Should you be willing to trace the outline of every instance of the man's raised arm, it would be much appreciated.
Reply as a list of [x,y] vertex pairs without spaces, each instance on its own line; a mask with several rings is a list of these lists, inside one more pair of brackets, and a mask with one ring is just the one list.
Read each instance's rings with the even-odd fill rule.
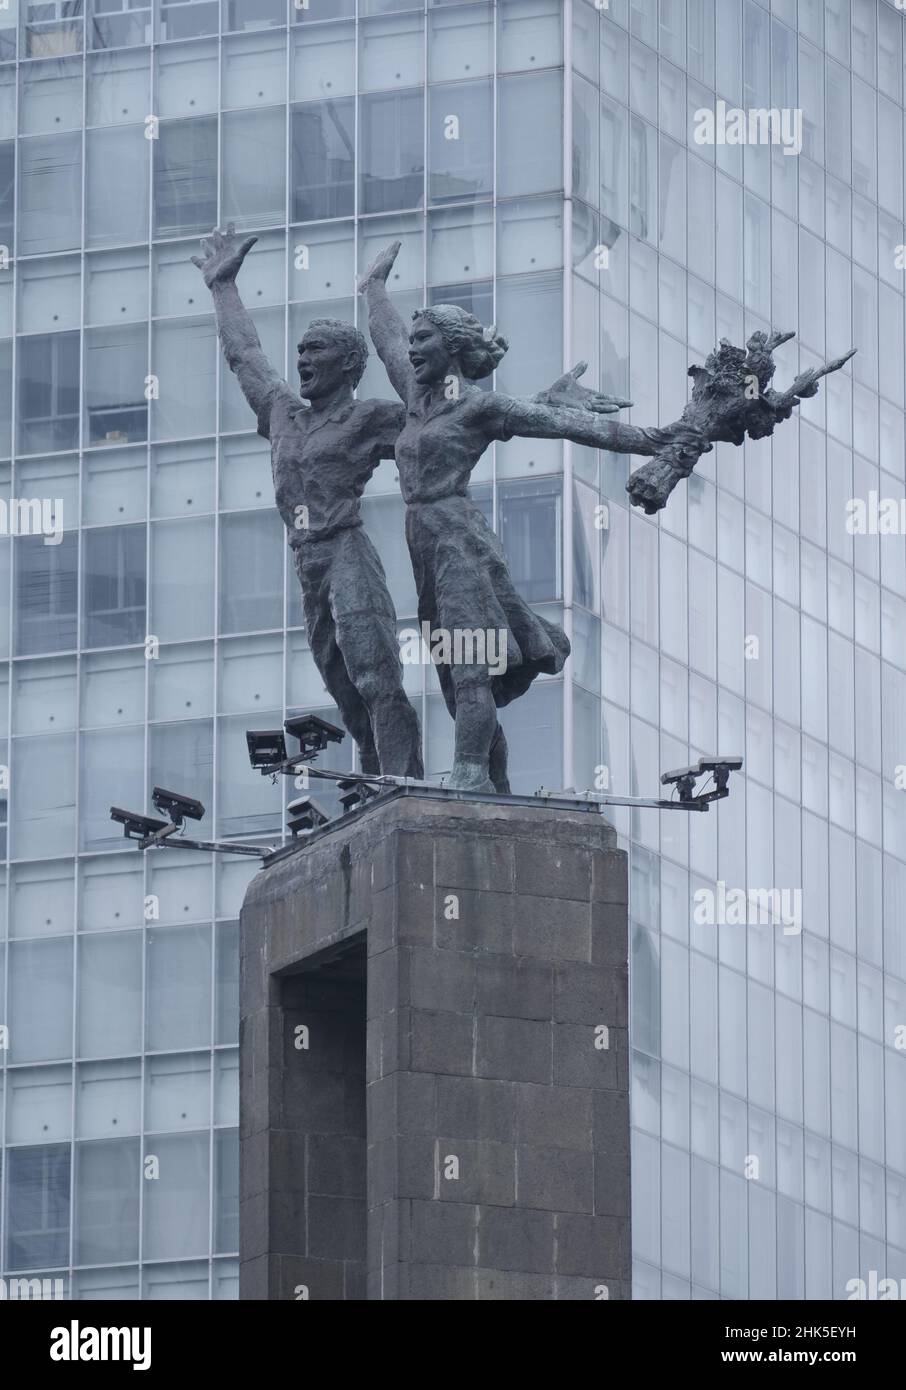
[[253,235],[238,243],[232,223],[224,233],[215,228],[210,237],[202,241],[203,257],[191,257],[192,261],[200,269],[213,296],[218,333],[228,365],[237,377],[244,396],[259,418],[259,428],[266,436],[271,394],[283,379],[265,356],[251,316],[240,298],[236,284],[236,276],[247,254],[258,238]]

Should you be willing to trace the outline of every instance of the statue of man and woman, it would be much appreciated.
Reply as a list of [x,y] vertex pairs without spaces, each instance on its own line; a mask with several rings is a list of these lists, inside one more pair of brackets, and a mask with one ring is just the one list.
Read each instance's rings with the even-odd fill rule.
[[[554,438],[651,459],[626,484],[633,503],[654,514],[714,443],[765,437],[852,354],[801,375],[785,393],[773,390],[773,350],[793,335],[753,335],[744,351],[724,342],[702,367],[692,367],[693,391],[681,418],[666,428],[639,428],[606,417],[632,404],[580,386],[583,363],[532,399],[515,398],[474,384],[492,375],[508,348],[506,339],[455,304],[417,310],[408,325],[394,306],[385,284],[401,247],[396,241],[382,253],[358,283],[367,304],[370,337],[399,401],[355,399],[369,350],[359,329],[341,320],[314,319],[298,344],[298,393],[286,383],[266,357],[236,285],[237,274],[256,237],[239,240],[230,226],[203,241],[203,257],[193,258],[212,292],[221,347],[258,422],[258,432],[270,442],[276,499],[293,552],[313,659],[359,751],[363,773],[423,777],[419,722],[404,690],[395,612],[378,554],[362,527],[361,497],[381,459],[395,459],[406,509],[405,532],[416,584],[419,622],[448,635],[444,660],[435,662],[441,690],[455,725],[454,764],[444,785],[461,790],[508,793],[507,744],[496,711],[525,693],[538,675],[561,672],[571,649],[563,631],[533,611],[512,582],[501,542],[468,492],[471,473],[490,444],[517,436]],[[452,639],[457,632],[503,634],[507,659],[492,668]]]

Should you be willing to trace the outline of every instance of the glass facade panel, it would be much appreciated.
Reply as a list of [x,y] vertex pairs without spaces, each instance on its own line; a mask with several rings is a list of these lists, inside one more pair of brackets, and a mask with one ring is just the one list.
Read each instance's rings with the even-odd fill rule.
[[73,448],[79,444],[79,362],[80,336],[78,332],[33,335],[23,338],[20,345],[17,436],[19,451],[23,453],[38,453]]
[[217,222],[217,118],[201,118],[162,122],[154,146],[154,226],[156,236],[205,235]]
[[70,1154],[68,1145],[41,1145],[33,1147],[11,1148],[8,1154],[5,1266],[11,1270],[47,1269],[65,1267],[68,1261],[70,1210]]
[[291,220],[300,221],[348,216],[353,213],[355,205],[355,103],[353,99],[339,99],[326,102],[307,102],[293,108],[291,115],[292,149],[291,187],[292,192]]
[[360,100],[359,198],[361,213],[378,213],[422,206],[424,201],[424,149],[423,145],[424,97],[421,89],[363,95]]
[[82,156],[82,133],[23,138],[19,143],[18,254],[36,254],[78,247],[81,240]]
[[138,1258],[139,1212],[139,1139],[118,1139],[79,1143],[76,1148],[74,1221],[75,1264],[93,1265],[125,1263]]

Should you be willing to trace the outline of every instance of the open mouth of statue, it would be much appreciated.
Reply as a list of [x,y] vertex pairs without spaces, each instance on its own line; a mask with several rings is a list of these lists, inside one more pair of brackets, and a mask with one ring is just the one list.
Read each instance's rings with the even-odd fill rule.
[[315,372],[312,368],[304,367],[300,369],[300,382],[303,387],[310,384],[315,379]]

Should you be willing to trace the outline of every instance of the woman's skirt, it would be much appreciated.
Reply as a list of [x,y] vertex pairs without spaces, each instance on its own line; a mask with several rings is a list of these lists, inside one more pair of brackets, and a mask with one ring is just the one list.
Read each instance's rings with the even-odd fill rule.
[[435,661],[444,697],[452,714],[456,711],[453,666],[457,664],[456,652],[476,651],[474,633],[501,645],[495,649],[499,661],[483,663],[501,671],[490,676],[495,705],[501,707],[524,694],[538,674],[555,674],[562,669],[571,648],[564,631],[535,614],[513,586],[501,543],[478,508],[467,497],[453,496],[433,502],[409,503],[406,514],[406,534],[417,588],[419,621],[444,637],[452,649],[452,661]]

